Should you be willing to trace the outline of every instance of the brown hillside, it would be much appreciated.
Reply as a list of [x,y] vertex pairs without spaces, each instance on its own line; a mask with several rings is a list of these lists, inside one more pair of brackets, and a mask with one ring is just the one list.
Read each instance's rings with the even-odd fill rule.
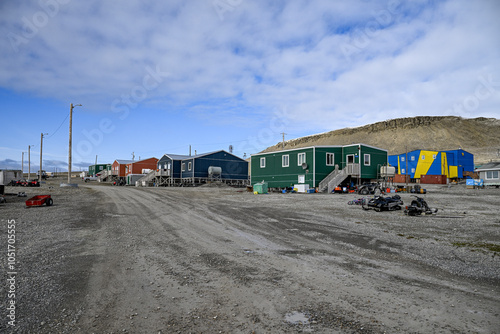
[[[500,120],[493,118],[480,118],[468,119],[452,116],[416,116],[418,117],[394,119],[354,128],[346,128],[325,133],[285,141],[285,149],[317,145],[345,145],[355,143],[363,143],[389,150],[389,155],[404,153],[407,147],[408,151],[420,149],[435,150],[449,150],[461,148],[475,155],[475,163],[480,164],[492,160],[500,160],[499,154],[500,146]],[[282,150],[282,142],[268,148],[263,152]]]

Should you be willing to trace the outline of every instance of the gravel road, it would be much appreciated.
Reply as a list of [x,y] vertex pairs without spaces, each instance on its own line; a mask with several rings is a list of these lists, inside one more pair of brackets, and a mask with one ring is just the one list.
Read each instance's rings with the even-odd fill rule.
[[[15,219],[16,250],[15,298],[10,298],[7,271],[2,271],[0,333],[287,333],[302,332],[325,333],[496,333],[500,327],[500,219],[498,214],[500,194],[499,189],[467,190],[462,186],[432,186],[425,198],[430,205],[440,209],[437,216],[407,217],[401,212],[373,212],[346,204],[357,195],[293,194],[254,195],[239,189],[219,187],[179,188],[137,188],[82,184],[78,189],[59,188],[55,181],[49,181],[39,189],[19,189],[7,187],[6,192],[28,191],[28,195],[52,193],[54,206],[25,209],[24,198],[6,195],[8,203],[0,205],[0,245],[7,250],[8,226]],[[15,300],[15,327],[8,324],[8,305]],[[7,268],[7,255],[3,251],[2,268]],[[402,194],[405,205],[411,201],[410,195]]]

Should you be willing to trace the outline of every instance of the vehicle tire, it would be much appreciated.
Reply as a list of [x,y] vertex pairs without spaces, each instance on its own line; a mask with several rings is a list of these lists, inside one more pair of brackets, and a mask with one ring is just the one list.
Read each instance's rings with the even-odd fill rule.
[[362,195],[368,195],[369,193],[368,189],[366,188],[362,188],[359,193]]
[[394,207],[394,210],[401,210],[402,209],[401,206],[398,205]]
[[52,206],[53,204],[53,200],[52,198],[48,198],[46,201],[46,206]]

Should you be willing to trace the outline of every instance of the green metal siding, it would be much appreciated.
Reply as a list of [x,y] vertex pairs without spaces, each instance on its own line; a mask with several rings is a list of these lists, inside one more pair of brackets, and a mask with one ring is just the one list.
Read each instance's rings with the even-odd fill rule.
[[[305,183],[308,183],[312,188],[313,176],[313,148],[305,148],[305,149],[276,152],[252,156],[251,161],[251,183],[254,184],[263,180],[268,182],[270,188],[279,188],[290,187],[298,183],[298,179],[299,175],[305,175]],[[306,159],[307,169],[303,169],[302,165],[298,166],[298,154],[305,153],[306,155]],[[282,167],[282,160],[284,155],[289,155],[289,167]],[[266,158],[266,164],[265,168],[260,168],[260,158]]]
[[[387,163],[387,151],[363,145],[357,145],[339,146],[322,146],[252,155],[251,160],[251,184],[263,181],[268,182],[270,188],[280,188],[289,187],[298,183],[299,175],[305,175],[305,182],[311,187],[317,187],[324,178],[333,171],[337,164],[341,170],[347,165],[347,155],[353,155],[355,165],[361,161],[361,178],[373,179],[378,177],[378,168]],[[305,169],[298,165],[298,154],[306,152],[306,158],[307,168]],[[327,166],[327,153],[334,153],[334,161],[333,166]],[[289,156],[289,167],[282,167],[282,158],[285,154]],[[364,166],[364,154],[370,154],[370,166]],[[265,169],[260,167],[260,159],[265,157],[266,161]]]
[[[361,148],[361,178],[373,179],[378,178],[379,168],[384,165],[387,165],[388,161],[388,155],[387,151],[382,150],[362,145]],[[364,154],[370,154],[370,166],[364,166]]]
[[89,174],[90,176],[94,176],[98,173],[104,170],[109,169],[109,171],[111,167],[110,166],[112,165],[104,164],[99,164],[95,165],[90,165],[89,168]]
[[[338,165],[340,170],[344,167],[343,160],[342,151],[342,147],[315,147],[316,155],[316,164],[315,168],[316,172],[315,183],[314,187],[317,187],[321,181],[327,176],[335,169],[335,165]],[[334,153],[334,161],[333,166],[327,166],[327,153]]]

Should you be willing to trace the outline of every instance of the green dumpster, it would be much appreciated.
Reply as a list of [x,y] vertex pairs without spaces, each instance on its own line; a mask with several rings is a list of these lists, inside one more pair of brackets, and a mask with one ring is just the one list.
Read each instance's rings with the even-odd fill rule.
[[255,183],[253,187],[254,193],[261,194],[267,194],[268,192],[268,183],[264,182],[259,182],[261,183]]

